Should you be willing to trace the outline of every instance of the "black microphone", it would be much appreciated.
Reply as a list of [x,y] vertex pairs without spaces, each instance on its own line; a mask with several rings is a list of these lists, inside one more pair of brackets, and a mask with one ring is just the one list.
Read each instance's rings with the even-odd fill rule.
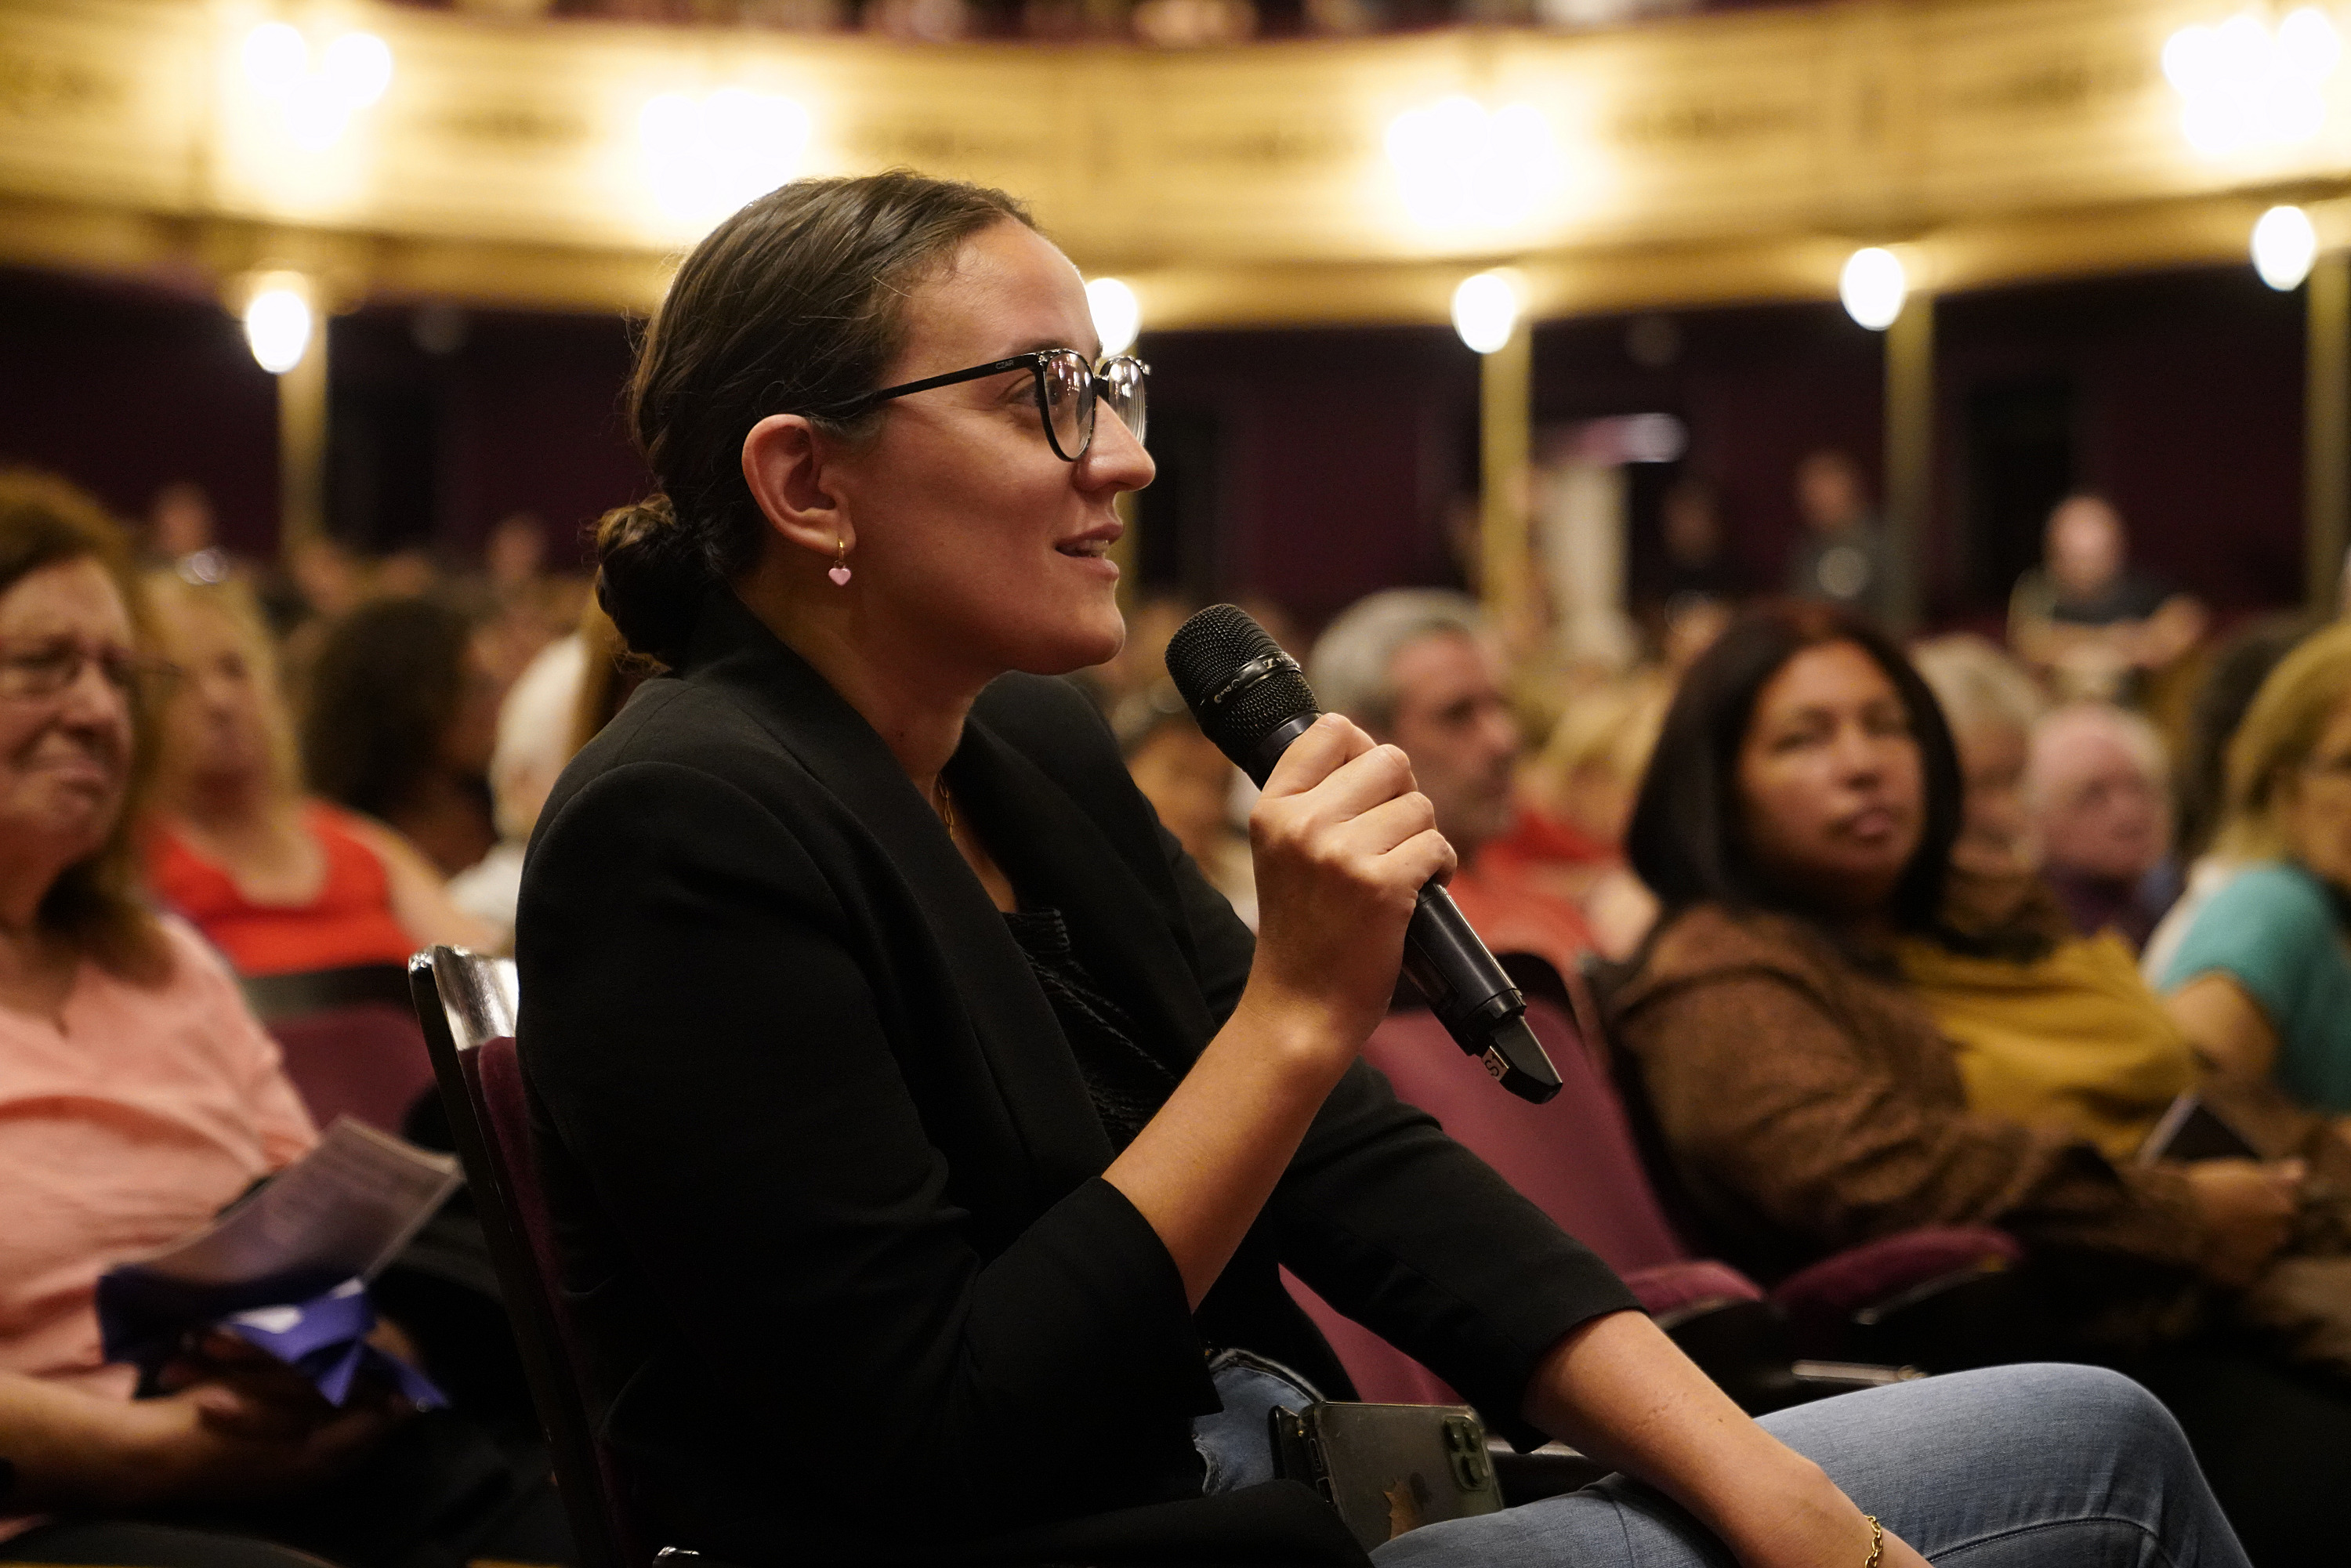
[[[1233,605],[1218,604],[1196,612],[1173,635],[1165,656],[1170,675],[1206,735],[1260,788],[1286,747],[1322,716],[1315,697],[1300,667],[1248,613]],[[1408,926],[1403,968],[1458,1043],[1510,1092],[1539,1104],[1557,1095],[1562,1081],[1524,1020],[1525,1000],[1440,884],[1433,881],[1422,889]]]

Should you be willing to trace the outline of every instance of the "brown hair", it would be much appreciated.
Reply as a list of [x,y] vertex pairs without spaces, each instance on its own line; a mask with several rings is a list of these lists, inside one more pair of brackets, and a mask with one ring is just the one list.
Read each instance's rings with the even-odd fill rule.
[[1839,606],[1783,601],[1746,609],[1684,675],[1652,754],[1627,834],[1627,859],[1668,912],[1656,928],[1689,905],[1710,901],[1743,909],[1789,909],[1792,902],[1756,865],[1746,846],[1737,780],[1737,762],[1762,689],[1793,657],[1810,648],[1849,643],[1873,660],[1897,691],[1921,756],[1925,810],[1920,841],[1892,894],[1890,913],[1906,930],[1928,930],[1938,912],[1949,856],[1960,827],[1963,783],[1953,740],[1935,695],[1889,637],[1869,619]]
[[[131,700],[132,766],[125,799],[105,841],[95,852],[66,868],[47,890],[36,914],[39,926],[120,977],[146,984],[162,984],[171,974],[170,950],[144,898],[136,824],[152,770],[156,727],[152,701],[136,687]],[[38,570],[87,559],[97,562],[115,583],[143,643],[150,625],[124,531],[94,498],[59,477],[28,469],[0,469],[0,594]]]
[[904,300],[914,285],[948,258],[965,239],[1004,220],[1034,226],[1023,205],[1001,192],[900,170],[868,177],[795,181],[749,204],[719,225],[684,260],[643,342],[630,392],[632,433],[659,487],[655,496],[607,514],[596,528],[597,597],[634,653],[668,664],[678,663],[705,593],[745,570],[756,558],[764,523],[741,475],[741,443],[757,421],[777,412],[806,413],[820,429],[853,437],[873,416],[841,423],[817,414],[872,391],[904,341]]

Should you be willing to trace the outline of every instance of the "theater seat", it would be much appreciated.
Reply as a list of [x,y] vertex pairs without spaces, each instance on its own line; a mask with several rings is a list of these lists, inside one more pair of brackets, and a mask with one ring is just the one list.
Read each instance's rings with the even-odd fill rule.
[[[1962,1318],[1979,1281],[1992,1280],[2022,1255],[2014,1241],[1999,1231],[1974,1228],[1910,1233],[1840,1254],[1767,1291],[1727,1264],[1693,1257],[1668,1217],[1645,1168],[1632,1126],[1596,1049],[1596,1014],[1562,981],[1550,997],[1530,985],[1529,1023],[1560,1071],[1563,1089],[1541,1106],[1501,1092],[1426,1009],[1399,1009],[1381,1023],[1364,1051],[1403,1099],[1433,1113],[1449,1133],[1614,1268],[1662,1327],[1741,1405],[1756,1413],[1886,1380],[1892,1368],[1856,1361],[1857,1350],[1911,1343],[1920,1336],[1901,1333],[1907,1315],[1943,1321],[1942,1300],[1957,1291]],[[1293,1293],[1334,1346],[1362,1397],[1377,1401],[1451,1402],[1458,1397],[1437,1375],[1290,1280]],[[1834,1368],[1800,1364],[1799,1356],[1840,1363]]]
[[581,1568],[646,1568],[659,1558],[694,1555],[651,1548],[649,1532],[628,1503],[626,1482],[613,1456],[595,1437],[590,1396],[574,1369],[584,1364],[575,1322],[559,1291],[551,1221],[528,1150],[528,1118],[514,1040],[516,1005],[512,961],[489,959],[444,946],[415,956],[409,968],[413,995],[457,1151],[477,1207],[579,1549]]
[[434,1086],[434,1068],[415,1017],[410,1009],[375,999],[277,1017],[266,1025],[280,1049],[285,1069],[317,1124],[323,1128],[343,1113],[384,1132],[398,1133],[411,1107]]

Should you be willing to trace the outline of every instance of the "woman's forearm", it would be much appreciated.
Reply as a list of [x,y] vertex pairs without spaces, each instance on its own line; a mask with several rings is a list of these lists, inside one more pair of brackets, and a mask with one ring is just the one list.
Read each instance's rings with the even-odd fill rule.
[[102,1505],[132,1501],[138,1460],[133,1424],[123,1418],[127,1406],[22,1374],[0,1372],[0,1454],[13,1469],[13,1482],[0,1500],[0,1514],[30,1512],[73,1505]]
[[1254,1007],[1246,998],[1155,1115],[1103,1174],[1149,1222],[1179,1269],[1189,1304],[1197,1307],[1260,1212],[1353,1052],[1324,1036],[1327,1027],[1301,1009]]
[[[1541,1364],[1525,1396],[1523,1413],[1530,1421],[1589,1455],[1655,1487],[1683,1506],[1752,1568],[1802,1563],[1816,1568],[1857,1568],[1868,1555],[1871,1531],[1861,1512],[1813,1463],[1785,1447],[1749,1417],[1642,1313],[1626,1311],[1591,1320],[1562,1338]],[[1886,1563],[1906,1560],[1890,1551]]]

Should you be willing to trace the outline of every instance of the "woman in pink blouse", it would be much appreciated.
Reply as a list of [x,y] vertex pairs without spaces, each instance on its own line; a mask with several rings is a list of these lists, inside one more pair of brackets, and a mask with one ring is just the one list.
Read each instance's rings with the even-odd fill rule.
[[120,533],[89,499],[55,479],[0,472],[0,1560],[180,1565],[269,1560],[274,1550],[181,1527],[195,1519],[271,1536],[272,1510],[314,1513],[323,1495],[346,1512],[404,1499],[367,1495],[376,1459],[415,1446],[413,1422],[383,1394],[360,1395],[339,1411],[287,1370],[215,1334],[167,1374],[161,1396],[134,1399],[134,1369],[104,1363],[92,1298],[97,1277],[111,1264],[180,1239],[316,1141],[311,1122],[223,965],[183,923],[156,918],[141,903],[131,819],[142,740],[169,668],[141,653],[136,584]]

